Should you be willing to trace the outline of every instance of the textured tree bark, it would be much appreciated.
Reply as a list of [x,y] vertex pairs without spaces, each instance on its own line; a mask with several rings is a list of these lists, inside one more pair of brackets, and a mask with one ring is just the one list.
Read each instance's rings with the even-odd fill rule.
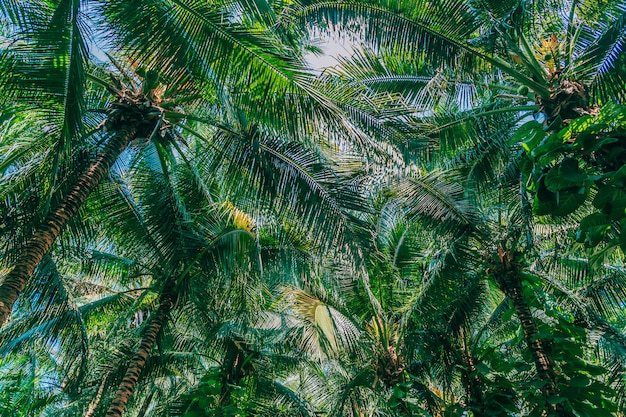
[[242,368],[245,358],[244,354],[232,339],[226,339],[226,350],[223,363],[221,368],[221,381],[220,406],[226,406],[230,404],[231,394],[232,390],[231,386],[238,385],[244,376],[244,372]]
[[76,214],[83,203],[108,172],[112,165],[134,137],[137,131],[134,127],[124,126],[117,133],[107,144],[94,163],[85,171],[60,205],[48,215],[46,219],[36,230],[33,236],[20,251],[14,267],[4,278],[0,284],[0,326],[4,325],[11,313],[14,303],[27,284],[30,277],[37,266],[52,246],[56,239],[72,217]]
[[525,340],[532,355],[536,370],[539,377],[544,383],[542,391],[546,399],[546,408],[548,412],[554,415],[565,416],[571,415],[565,412],[558,405],[548,403],[547,399],[551,396],[557,395],[556,380],[554,370],[554,365],[548,354],[544,341],[536,337],[538,330],[529,306],[523,294],[523,290],[518,265],[513,261],[509,252],[500,249],[499,252],[501,263],[499,274],[499,279],[502,289],[510,300],[520,321]]
[[174,295],[170,290],[166,288],[161,295],[159,306],[155,312],[148,318],[149,322],[146,327],[141,341],[125,373],[125,375],[107,412],[105,417],[118,417],[122,416],[129,399],[137,384],[140,375],[143,369],[159,332],[165,323],[172,308],[174,303]]
[[471,347],[466,344],[466,331],[462,328],[459,329],[459,338],[461,345],[464,364],[467,368],[467,370],[462,370],[462,377],[465,387],[468,405],[472,406],[475,411],[479,415],[482,410],[483,396],[482,387],[482,383],[477,374],[476,363],[472,354]]

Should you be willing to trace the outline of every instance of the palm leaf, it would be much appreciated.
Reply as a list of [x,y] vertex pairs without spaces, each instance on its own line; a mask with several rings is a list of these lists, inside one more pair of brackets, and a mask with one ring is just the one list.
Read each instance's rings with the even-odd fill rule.
[[588,37],[594,40],[583,44],[585,48],[576,61],[573,71],[576,75],[588,81],[595,101],[604,102],[614,100],[620,102],[624,100],[623,88],[626,83],[626,75],[624,53],[624,45],[626,41],[626,6],[617,4],[614,9],[609,8],[606,13],[612,17],[606,26],[592,31]]

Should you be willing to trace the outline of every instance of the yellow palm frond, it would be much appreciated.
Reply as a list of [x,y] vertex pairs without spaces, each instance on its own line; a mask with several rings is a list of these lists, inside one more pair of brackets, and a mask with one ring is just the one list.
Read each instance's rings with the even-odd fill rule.
[[238,229],[243,230],[255,235],[256,225],[256,220],[248,214],[239,209],[233,205],[230,201],[227,201],[222,204],[222,210],[227,214],[228,218],[228,222]]

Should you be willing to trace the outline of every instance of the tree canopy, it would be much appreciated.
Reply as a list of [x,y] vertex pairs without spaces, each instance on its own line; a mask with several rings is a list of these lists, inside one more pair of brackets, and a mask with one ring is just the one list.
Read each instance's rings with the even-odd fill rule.
[[[322,416],[335,417],[624,416],[626,408],[626,43],[626,7],[622,1],[439,0],[265,1],[259,0],[10,0],[0,3],[0,416],[179,416],[183,417]],[[351,54],[336,57],[336,66],[319,68],[319,57],[338,43],[349,43]]]

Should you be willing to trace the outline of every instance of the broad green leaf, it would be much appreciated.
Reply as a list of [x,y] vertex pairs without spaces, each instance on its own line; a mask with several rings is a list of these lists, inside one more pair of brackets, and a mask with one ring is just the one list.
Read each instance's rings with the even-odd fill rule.
[[602,122],[608,124],[615,124],[618,126],[626,126],[626,106],[617,104],[613,102],[611,102],[602,107],[598,116],[597,121]]
[[601,213],[592,213],[581,220],[580,227],[583,236],[586,236],[585,242],[587,242],[589,246],[594,247],[606,236],[606,234],[611,227],[611,220],[608,215]]
[[554,192],[574,187],[582,187],[587,177],[585,173],[579,171],[577,161],[571,158],[567,158],[558,165],[552,168],[545,176],[545,184],[547,189]]
[[521,143],[523,148],[530,153],[535,147],[545,137],[545,133],[541,124],[533,120],[526,123],[518,128],[514,134],[511,137],[509,141],[510,144]]
[[557,154],[556,150],[565,149],[572,145],[565,144],[562,138],[557,134],[550,134],[543,139],[536,147],[531,150],[531,156],[536,158],[549,155],[553,153]]
[[548,403],[553,404],[558,404],[567,401],[567,399],[566,397],[556,396],[549,396],[547,399]]
[[583,154],[588,155],[604,146],[618,141],[618,139],[613,137],[605,137],[599,138],[598,135],[585,132],[578,135],[574,144],[573,145],[574,150]]
[[593,201],[593,205],[607,214],[613,219],[620,219],[626,214],[624,211],[626,207],[626,190],[608,184],[608,185],[600,188]]
[[590,385],[591,381],[588,377],[584,376],[578,376],[573,378],[568,381],[568,384],[573,387],[585,387],[589,385]]
[[551,214],[557,216],[564,216],[568,214],[572,213],[582,205],[586,199],[587,195],[584,189],[580,190],[574,191],[560,191],[556,193],[557,199],[556,206],[554,210]]

